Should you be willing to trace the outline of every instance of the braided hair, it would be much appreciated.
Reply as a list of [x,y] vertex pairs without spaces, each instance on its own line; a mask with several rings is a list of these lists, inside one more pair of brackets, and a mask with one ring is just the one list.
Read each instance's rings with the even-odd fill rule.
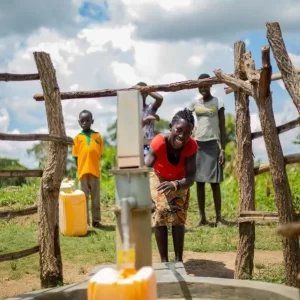
[[192,112],[186,108],[183,109],[185,110],[181,110],[176,113],[172,119],[170,126],[172,126],[181,119],[182,119],[191,124],[194,129],[195,123],[194,117]]

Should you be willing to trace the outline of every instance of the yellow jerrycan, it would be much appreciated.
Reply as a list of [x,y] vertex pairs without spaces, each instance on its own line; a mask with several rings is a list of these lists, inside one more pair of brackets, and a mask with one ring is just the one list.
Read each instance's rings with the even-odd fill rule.
[[59,225],[61,233],[65,236],[85,236],[87,233],[87,215],[86,198],[84,192],[77,190],[73,191],[69,190],[67,191],[60,191],[59,204]]
[[155,274],[152,267],[143,267],[139,270],[134,272],[127,272],[127,270],[116,270],[112,268],[105,268],[97,272],[90,280],[88,284],[88,300],[153,300],[157,300],[157,291]]

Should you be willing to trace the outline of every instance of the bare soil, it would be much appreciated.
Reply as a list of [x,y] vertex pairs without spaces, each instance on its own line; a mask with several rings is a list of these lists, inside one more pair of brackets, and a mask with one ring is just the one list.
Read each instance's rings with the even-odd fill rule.
[[[188,275],[193,276],[229,278],[233,278],[236,252],[206,253],[199,253],[188,251],[184,252],[184,264]],[[5,273],[3,272],[0,279],[1,293],[0,298],[1,300],[9,297],[39,289],[40,287],[40,283],[38,274],[22,274],[21,278],[11,278],[9,272]],[[78,265],[78,264],[64,263],[64,280],[66,284],[69,284],[79,282],[85,279],[95,266],[87,264],[83,267]],[[266,266],[271,265],[283,263],[283,256],[281,251],[255,251],[255,264],[262,264]],[[153,262],[159,262],[159,258],[154,256]]]

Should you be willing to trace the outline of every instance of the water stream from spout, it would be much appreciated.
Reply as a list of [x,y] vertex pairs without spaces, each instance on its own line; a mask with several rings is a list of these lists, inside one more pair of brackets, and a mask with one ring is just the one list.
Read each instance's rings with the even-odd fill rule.
[[123,198],[121,202],[121,222],[123,238],[123,249],[124,251],[128,251],[130,247],[130,239],[129,222],[130,208],[130,204],[128,200],[128,198]]

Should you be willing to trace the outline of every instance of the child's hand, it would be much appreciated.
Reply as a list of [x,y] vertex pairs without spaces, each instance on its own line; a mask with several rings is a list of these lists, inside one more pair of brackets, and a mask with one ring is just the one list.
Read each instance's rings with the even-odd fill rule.
[[155,114],[154,117],[155,115],[156,121],[160,121],[160,119],[159,115]]
[[142,126],[144,127],[145,125],[149,125],[150,123],[150,121],[155,120],[157,120],[157,116],[159,120],[159,117],[157,115],[153,116],[154,115],[150,115],[148,116],[142,120]]

